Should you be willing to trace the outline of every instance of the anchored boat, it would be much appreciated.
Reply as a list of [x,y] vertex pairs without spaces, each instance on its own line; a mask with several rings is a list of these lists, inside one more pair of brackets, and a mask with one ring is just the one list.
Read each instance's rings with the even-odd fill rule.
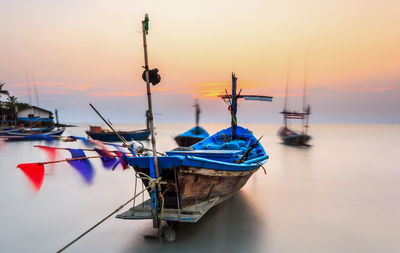
[[[286,82],[285,97],[284,104],[284,108],[282,112],[284,121],[284,126],[279,129],[278,135],[282,140],[285,144],[296,146],[308,146],[308,142],[312,137],[308,134],[309,122],[309,117],[311,113],[311,109],[310,105],[306,105],[306,80],[307,64],[306,60],[304,71],[303,94],[303,106],[302,112],[299,112],[287,110],[288,93],[289,79],[289,70],[290,62],[289,60]],[[288,127],[289,120],[294,120],[301,120],[302,124],[301,124],[303,130],[299,131],[293,130]]]
[[[153,219],[153,227],[159,227],[163,219],[171,224],[179,222],[196,222],[210,209],[228,198],[240,190],[254,173],[270,158],[259,141],[250,130],[237,125],[236,113],[238,99],[272,101],[272,97],[267,96],[245,95],[236,94],[236,77],[232,73],[232,94],[219,96],[228,103],[232,118],[230,127],[220,131],[209,137],[191,146],[186,150],[174,150],[166,152],[166,156],[147,156],[127,157],[128,162],[136,171],[146,187],[151,197],[150,199],[117,216],[121,219]],[[171,226],[163,228],[164,238],[174,238],[174,233]]]
[[10,132],[5,136],[1,137],[7,141],[28,141],[41,140],[45,140],[52,141],[56,139],[55,137],[57,137],[61,136],[65,129],[65,127],[61,128],[55,129],[54,130],[44,133],[24,133]]
[[[90,130],[85,133],[90,137],[95,140],[98,140],[106,142],[118,142],[122,141],[120,139],[115,132],[106,130],[107,129],[103,129],[99,126],[90,126]],[[115,131],[123,138],[128,141],[135,140],[145,140],[149,138],[150,134],[148,112],[146,112],[146,122],[147,128],[145,129],[129,131]]]
[[195,106],[194,104],[196,116],[196,126],[185,132],[175,137],[175,140],[179,146],[186,147],[190,146],[208,137],[209,137],[209,133],[203,128],[199,125],[199,118],[201,110],[200,111],[200,106],[197,100]]

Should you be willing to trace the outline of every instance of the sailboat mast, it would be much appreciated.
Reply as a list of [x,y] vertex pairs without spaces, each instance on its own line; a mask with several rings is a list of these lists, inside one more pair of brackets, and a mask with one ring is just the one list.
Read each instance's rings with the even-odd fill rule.
[[[305,58],[304,66],[304,70],[303,91],[303,106],[302,104],[303,109],[303,113],[305,113],[309,110],[306,109],[306,93],[307,83],[308,65],[308,55],[306,55]],[[304,114],[303,121],[303,133],[307,133],[308,123],[308,114]]]
[[289,53],[288,58],[287,68],[286,75],[286,85],[285,89],[284,106],[284,111],[288,110],[287,109],[288,95],[288,87],[290,79],[291,56],[291,53]]

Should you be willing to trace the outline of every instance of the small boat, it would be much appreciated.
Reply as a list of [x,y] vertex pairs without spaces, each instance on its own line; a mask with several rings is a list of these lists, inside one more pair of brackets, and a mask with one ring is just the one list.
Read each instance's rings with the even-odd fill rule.
[[[307,134],[308,123],[308,117],[310,113],[309,109],[305,112],[300,113],[294,112],[289,112],[285,110],[281,112],[284,116],[284,125],[278,132],[278,136],[280,136],[284,143],[289,145],[300,146],[307,146],[308,141],[311,139],[311,136]],[[292,130],[287,127],[287,120],[290,119],[299,119],[303,120],[303,131],[300,131],[302,132]]]
[[[98,140],[106,142],[118,142],[122,141],[120,139],[115,132],[104,129],[99,126],[90,126],[90,130],[85,133],[90,137],[95,140]],[[145,129],[130,131],[115,131],[123,138],[128,141],[137,140],[145,140],[149,138],[150,134],[150,130],[148,126],[148,114],[146,111],[147,124],[147,128]]]
[[61,128],[45,133],[14,133],[16,132],[9,133],[5,136],[2,137],[7,141],[24,141],[43,140],[47,140],[51,141],[59,137],[57,136],[61,136],[65,129],[66,128]]
[[12,130],[9,131],[9,133],[45,133],[50,132],[56,128],[53,125],[52,127],[48,127],[34,128],[25,127],[19,128]]
[[197,109],[195,110],[196,114],[196,126],[185,132],[175,137],[175,140],[179,146],[186,147],[190,146],[208,137],[209,137],[209,133],[203,128],[199,125],[199,120],[200,112],[201,112],[199,104],[197,100],[196,99],[196,104],[193,106]]
[[[311,109],[310,105],[306,105],[306,76],[307,64],[305,64],[304,74],[303,93],[303,111],[301,112],[291,111],[287,110],[288,93],[289,79],[289,69],[290,63],[288,67],[286,83],[285,97],[284,104],[284,108],[282,112],[279,113],[283,114],[284,122],[284,126],[279,129],[278,135],[282,140],[284,144],[296,146],[308,146],[308,142],[312,137],[308,134],[309,122],[309,117],[311,113]],[[288,127],[289,120],[293,120],[291,119],[301,120],[302,124],[302,131],[297,131],[293,130]]]

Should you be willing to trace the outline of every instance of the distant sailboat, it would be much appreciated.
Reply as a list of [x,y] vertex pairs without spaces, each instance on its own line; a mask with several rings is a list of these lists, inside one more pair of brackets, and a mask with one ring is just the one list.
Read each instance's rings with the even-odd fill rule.
[[196,116],[196,126],[185,132],[175,137],[175,140],[179,146],[188,147],[208,137],[209,137],[209,133],[203,128],[199,125],[199,121],[201,110],[200,111],[200,106],[197,100],[195,106],[194,104]]
[[[303,88],[303,108],[302,112],[291,111],[287,109],[288,90],[289,80],[289,65],[288,70],[286,84],[285,97],[284,108],[282,112],[284,119],[284,126],[280,128],[278,132],[278,136],[280,136],[282,140],[285,144],[292,145],[305,146],[312,137],[308,134],[309,122],[309,116],[311,112],[310,104],[306,106],[306,80],[307,62],[305,66]],[[302,122],[302,131],[296,131],[288,128],[288,120],[292,119],[301,120]]]

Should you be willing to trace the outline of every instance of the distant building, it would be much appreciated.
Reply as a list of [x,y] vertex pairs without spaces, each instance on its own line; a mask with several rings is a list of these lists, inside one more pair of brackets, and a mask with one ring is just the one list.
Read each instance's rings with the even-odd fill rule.
[[17,113],[17,118],[16,120],[18,125],[22,124],[26,126],[53,126],[54,124],[53,118],[53,114],[52,112],[42,108],[34,106],[31,107],[23,110],[22,110]]

